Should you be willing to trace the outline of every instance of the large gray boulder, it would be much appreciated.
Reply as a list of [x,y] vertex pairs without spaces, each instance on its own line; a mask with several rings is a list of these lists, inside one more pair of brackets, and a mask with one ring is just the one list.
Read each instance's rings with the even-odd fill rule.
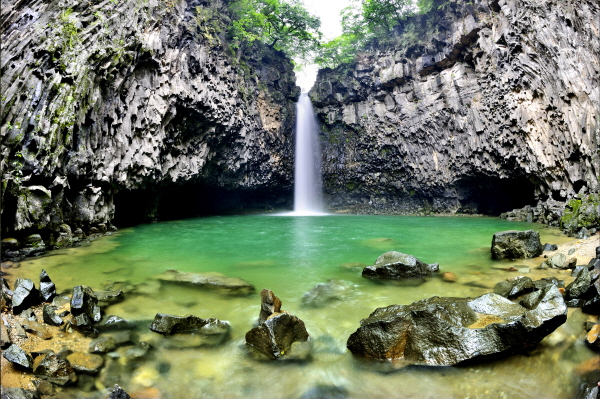
[[421,278],[434,272],[440,271],[438,263],[428,264],[421,261],[414,256],[395,251],[389,251],[378,257],[374,265],[365,267],[362,272],[362,277],[373,279],[392,279],[417,278]]
[[468,360],[486,358],[519,352],[536,344],[566,321],[567,307],[561,294],[556,286],[549,285],[540,291],[534,300],[521,302],[528,304],[529,308],[519,305],[497,294],[489,293],[474,299],[468,298],[446,298],[434,297],[422,300],[409,305],[395,305],[376,309],[368,318],[361,321],[361,327],[348,338],[347,347],[352,353],[372,359],[397,361],[401,366],[410,364],[440,366],[452,365]]
[[255,293],[255,287],[248,282],[240,278],[233,277],[229,277],[217,272],[203,273],[196,273],[182,272],[171,269],[161,274],[157,277],[161,282],[178,284],[191,286],[200,288],[217,290],[220,293],[229,296],[245,296]]
[[331,302],[343,300],[352,293],[353,287],[351,283],[345,281],[332,279],[325,283],[316,284],[311,290],[303,295],[301,303],[303,307],[320,308],[325,306]]
[[515,258],[531,258],[539,256],[543,253],[543,248],[540,239],[539,232],[532,230],[522,231],[511,230],[495,233],[493,237],[491,251],[493,259]]

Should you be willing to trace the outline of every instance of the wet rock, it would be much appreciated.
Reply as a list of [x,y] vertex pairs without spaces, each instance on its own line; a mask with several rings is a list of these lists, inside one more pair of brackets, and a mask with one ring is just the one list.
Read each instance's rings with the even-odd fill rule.
[[7,280],[0,276],[0,311],[1,311],[8,308],[12,306],[12,301],[13,291],[10,290]]
[[39,296],[33,282],[29,279],[19,279],[21,278],[15,280],[15,288],[13,293],[12,298],[13,313],[16,314],[20,313],[24,310],[29,308],[39,303]]
[[474,299],[466,298],[443,298],[435,297],[419,301],[409,305],[393,305],[375,310],[368,318],[361,321],[361,327],[349,337],[347,347],[352,353],[373,359],[397,361],[399,365],[415,364],[426,365],[453,365],[467,360],[478,359],[519,352],[536,344],[566,321],[567,309],[562,296],[554,285],[542,289],[543,293],[535,308],[529,309],[514,303],[499,295],[490,293]]
[[393,279],[416,278],[421,278],[434,272],[440,271],[438,263],[430,264],[426,264],[413,256],[394,251],[389,251],[378,257],[374,265],[365,267],[362,273],[362,277],[373,279]]
[[37,376],[44,378],[55,384],[64,385],[69,382],[74,382],[77,378],[73,369],[69,363],[51,351],[48,353],[42,354],[35,358],[33,366],[33,373]]
[[125,357],[128,359],[136,359],[144,357],[147,354],[151,347],[148,343],[141,341],[143,342],[140,342],[136,345],[132,347],[127,349],[125,352]]
[[30,320],[26,320],[21,323],[24,329],[28,332],[41,338],[45,340],[52,338],[52,335],[44,325],[35,321]]
[[93,335],[97,334],[97,330],[94,328],[92,320],[84,312],[74,317],[71,322],[71,325],[76,329],[84,334]]
[[226,321],[222,321],[214,318],[204,319],[191,315],[183,316],[176,316],[158,313],[150,327],[150,330],[165,335],[169,335],[168,339],[164,342],[164,346],[179,347],[190,347],[206,345],[217,345],[222,343],[229,338],[230,330],[230,324]]
[[43,310],[43,320],[46,324],[54,326],[59,326],[63,324],[63,321],[61,317],[56,314],[56,312],[58,308],[54,306],[48,305],[44,305]]
[[281,306],[282,302],[272,291],[267,289],[263,289],[260,294],[261,300],[261,309],[259,315],[258,322],[259,324],[263,322],[274,313],[279,313],[281,310]]
[[96,326],[97,329],[102,332],[112,331],[129,330],[133,330],[137,327],[135,324],[122,318],[118,316],[112,315],[106,315]]
[[535,287],[531,278],[522,276],[511,281],[498,282],[494,288],[494,293],[510,299],[523,294],[533,291]]
[[558,246],[554,244],[545,243],[542,248],[542,249],[544,252],[549,251],[556,251],[558,248]]
[[538,290],[548,286],[549,285],[553,285],[557,287],[558,288],[564,288],[564,281],[560,280],[555,277],[546,277],[539,280],[532,281],[536,290]]
[[591,299],[593,296],[593,292],[591,280],[591,275],[589,271],[584,267],[579,273],[574,281],[568,285],[565,289],[565,300],[578,299]]
[[92,321],[97,322],[101,320],[101,311],[98,305],[98,300],[91,288],[86,286],[80,285],[82,286],[76,286],[73,290],[70,306],[72,315],[77,316],[83,314],[87,315]]
[[590,347],[591,348],[597,351],[600,351],[600,324],[595,324],[586,335],[585,341]]
[[39,293],[40,297],[43,302],[51,302],[56,295],[56,288],[54,283],[53,283],[45,270],[42,270],[40,277],[40,288]]
[[600,259],[600,246],[598,246],[595,248],[596,258]]
[[109,333],[102,334],[113,339],[117,346],[126,344],[134,341],[135,339],[136,334],[135,334],[131,331],[118,331]]
[[81,352],[75,352],[67,356],[67,360],[71,366],[75,371],[80,372],[91,374],[96,374],[104,364],[104,360],[102,356],[98,355]]
[[112,336],[103,336],[98,338],[91,342],[88,350],[92,353],[105,353],[109,352],[113,350],[117,347],[115,340]]
[[255,287],[251,284],[242,279],[234,277],[228,277],[220,273],[186,273],[175,270],[170,270],[158,276],[158,279],[163,282],[187,285],[208,289],[214,289],[222,294],[230,296],[244,296],[249,295],[255,292]]
[[340,386],[326,385],[318,385],[305,392],[299,399],[345,399],[349,397],[349,394],[346,388]]
[[305,347],[300,348],[301,355],[296,355],[292,349],[293,344],[298,343],[302,343],[308,341],[309,335],[302,320],[292,314],[285,312],[281,312],[272,315],[264,322],[246,333],[246,344],[252,347],[259,352],[271,359],[305,359],[308,355]]
[[493,237],[491,251],[493,259],[500,259],[509,258],[513,259],[524,258],[532,258],[541,255],[543,251],[540,240],[539,233],[533,230],[523,231],[511,230],[495,233]]
[[131,399],[131,398],[119,385],[115,385],[115,386],[108,399]]
[[1,391],[1,399],[39,399],[38,393],[27,389],[14,387],[6,387],[2,386]]
[[592,296],[592,297],[584,302],[581,307],[583,312],[594,315],[600,315],[600,279],[596,279],[594,283],[586,293]]
[[44,380],[36,380],[35,379],[34,384],[38,393],[42,395],[52,395],[55,393],[55,389],[53,385],[49,382]]
[[0,349],[4,349],[8,347],[12,342],[10,338],[4,317],[0,317]]
[[549,258],[544,261],[540,267],[541,269],[545,268],[544,265],[548,268],[552,268],[561,269],[565,268],[568,264],[566,256],[564,253],[558,253],[553,255]]
[[301,304],[306,307],[317,308],[323,307],[332,301],[343,300],[352,292],[353,288],[352,284],[348,282],[339,280],[330,280],[326,283],[320,283],[314,286],[312,290],[306,293],[302,298]]
[[264,289],[261,293],[261,310],[259,316],[259,325],[246,333],[246,344],[254,349],[256,352],[266,356],[271,359],[306,360],[310,354],[311,347],[308,334],[303,321],[288,312],[281,310],[281,301],[270,290]]
[[32,370],[33,366],[33,361],[30,355],[18,346],[16,344],[12,344],[8,349],[3,352],[3,357],[15,365],[24,368],[28,370]]

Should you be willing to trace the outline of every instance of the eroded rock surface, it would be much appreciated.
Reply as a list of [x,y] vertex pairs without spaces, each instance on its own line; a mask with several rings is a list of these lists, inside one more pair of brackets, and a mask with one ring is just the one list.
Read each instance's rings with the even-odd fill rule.
[[532,230],[522,231],[511,230],[495,233],[492,240],[492,244],[491,248],[492,258],[497,259],[512,258],[516,259],[523,258],[531,258],[536,257],[542,254],[543,250],[540,239],[539,232]]
[[598,119],[600,80],[600,5],[596,2],[557,1],[549,9],[537,0],[463,1],[436,2],[436,12],[404,21],[396,31],[398,46],[373,47],[359,54],[355,63],[320,71],[310,94],[322,128],[324,163],[323,168],[325,193],[332,207],[370,213],[484,212],[498,213],[540,202],[540,208],[527,213],[532,219],[558,225],[567,200],[579,193],[597,193],[599,188]]
[[265,289],[261,291],[261,310],[259,316],[259,325],[246,333],[246,344],[253,348],[257,352],[271,359],[306,360],[310,353],[311,346],[309,340],[309,335],[302,320],[286,311],[281,310],[281,302],[278,297],[274,295],[272,291]]
[[435,297],[419,301],[409,305],[395,305],[375,310],[368,318],[361,321],[361,327],[348,338],[347,347],[352,353],[372,359],[397,361],[401,365],[413,364],[424,365],[452,365],[468,360],[479,359],[517,352],[536,344],[566,321],[567,309],[562,295],[553,284],[541,290],[542,294],[534,301],[527,302],[531,307],[527,308],[515,303],[497,294],[489,293],[474,299],[466,298],[445,298]]
[[[89,234],[108,232],[116,218],[122,225],[184,215],[192,212],[284,204],[291,188],[293,151],[292,128],[298,94],[292,63],[281,53],[258,43],[239,57],[232,54],[224,38],[230,22],[225,1],[141,2],[134,0],[103,3],[73,1],[9,0],[2,2],[2,71],[1,158],[5,161],[2,190],[2,233],[13,232],[20,243],[26,231],[40,230],[48,247],[62,247]],[[193,210],[181,206],[180,197],[195,198]],[[45,248],[30,245],[29,256]]]

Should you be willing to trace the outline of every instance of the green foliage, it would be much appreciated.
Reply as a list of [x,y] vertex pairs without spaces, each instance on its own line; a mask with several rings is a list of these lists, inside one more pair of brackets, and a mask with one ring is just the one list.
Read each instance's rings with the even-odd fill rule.
[[320,25],[319,18],[310,14],[305,8],[301,0],[235,0],[230,5],[233,22],[229,33],[234,47],[240,49],[249,48],[254,41],[259,41],[268,44],[292,57],[307,58],[310,53],[318,48],[321,35],[319,31]]
[[406,46],[418,40],[415,27],[411,24],[406,25],[406,20],[412,16],[429,13],[434,7],[434,0],[374,0],[354,0],[353,4],[342,11],[342,35],[322,45],[315,61],[319,66],[332,68],[352,61],[355,57],[357,52],[369,43],[376,42],[387,42],[394,39],[395,30],[399,26],[405,27],[400,45]]

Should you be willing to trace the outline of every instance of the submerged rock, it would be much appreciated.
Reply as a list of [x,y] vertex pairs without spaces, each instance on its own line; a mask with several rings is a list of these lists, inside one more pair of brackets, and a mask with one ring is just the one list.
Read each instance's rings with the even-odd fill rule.
[[108,315],[103,318],[96,326],[97,330],[104,332],[109,331],[113,331],[132,330],[136,328],[135,324],[120,317],[115,315]]
[[558,248],[558,246],[554,244],[545,243],[542,248],[544,252],[547,251],[556,251]]
[[15,280],[15,288],[12,297],[13,314],[17,314],[30,307],[39,304],[39,296],[37,291],[32,280],[28,279],[19,279],[21,278]]
[[94,374],[98,372],[103,365],[104,361],[103,357],[99,355],[86,353],[82,352],[75,352],[67,356],[67,360],[74,370],[85,373]]
[[392,279],[415,278],[421,278],[434,272],[439,272],[439,266],[437,263],[431,264],[426,264],[413,256],[394,251],[389,251],[378,257],[374,265],[365,267],[361,276],[372,279]]
[[510,230],[501,232],[495,233],[493,237],[491,250],[492,258],[496,259],[511,258],[531,258],[539,256],[542,254],[543,250],[540,240],[539,233],[533,230],[522,231]]
[[131,398],[119,385],[115,385],[115,386],[108,399],[131,399]]
[[281,301],[270,290],[264,289],[261,293],[261,310],[259,316],[259,325],[246,333],[246,344],[258,352],[272,359],[305,360],[310,354],[310,350],[309,335],[302,320],[295,316],[287,312],[281,310]]
[[8,349],[3,352],[3,357],[12,363],[28,370],[32,370],[33,366],[33,360],[30,355],[18,346],[16,344],[12,344]]
[[91,288],[83,285],[74,287],[70,304],[71,308],[71,312],[75,317],[83,314],[87,315],[92,321],[97,322],[101,320],[101,311],[98,305],[98,299]]
[[91,342],[88,349],[90,353],[105,353],[109,352],[113,350],[117,347],[115,340],[112,336],[103,336],[98,338]]
[[494,293],[510,299],[528,292],[534,291],[535,287],[531,278],[522,276],[511,281],[506,281],[498,283],[494,288]]
[[55,285],[51,280],[49,276],[45,270],[42,270],[40,277],[40,288],[39,293],[40,297],[43,302],[51,302],[56,295],[56,289]]
[[301,304],[306,307],[318,308],[326,306],[329,303],[333,301],[345,299],[352,291],[353,287],[351,283],[339,280],[330,280],[326,283],[320,283],[314,286],[312,290],[306,293],[302,298]]
[[167,347],[175,347],[179,348],[209,345],[209,346],[221,344],[229,338],[231,328],[229,322],[219,320],[214,318],[204,319],[192,315],[182,316],[176,316],[158,313],[150,326],[150,330],[167,336],[167,339],[162,343]]
[[1,399],[39,399],[39,396],[37,392],[22,388],[12,388],[2,386],[1,390],[2,394]]
[[122,290],[116,290],[114,291],[99,291],[95,292],[100,307],[104,307],[110,305],[121,302],[126,298]]
[[361,321],[361,327],[348,338],[347,347],[354,354],[377,360],[394,360],[406,365],[410,364],[439,366],[456,364],[467,360],[480,359],[519,352],[536,344],[566,321],[567,309],[563,297],[555,286],[551,285],[543,289],[537,301],[529,302],[534,307],[528,308],[514,303],[499,295],[490,293],[474,299],[466,298],[446,298],[434,297],[416,302],[410,305],[393,305],[375,310],[368,318]]
[[180,284],[209,289],[215,289],[226,295],[237,296],[245,296],[255,292],[255,286],[242,279],[234,277],[228,277],[220,273],[194,273],[180,272],[176,270],[169,270],[157,277],[160,281],[164,282]]

